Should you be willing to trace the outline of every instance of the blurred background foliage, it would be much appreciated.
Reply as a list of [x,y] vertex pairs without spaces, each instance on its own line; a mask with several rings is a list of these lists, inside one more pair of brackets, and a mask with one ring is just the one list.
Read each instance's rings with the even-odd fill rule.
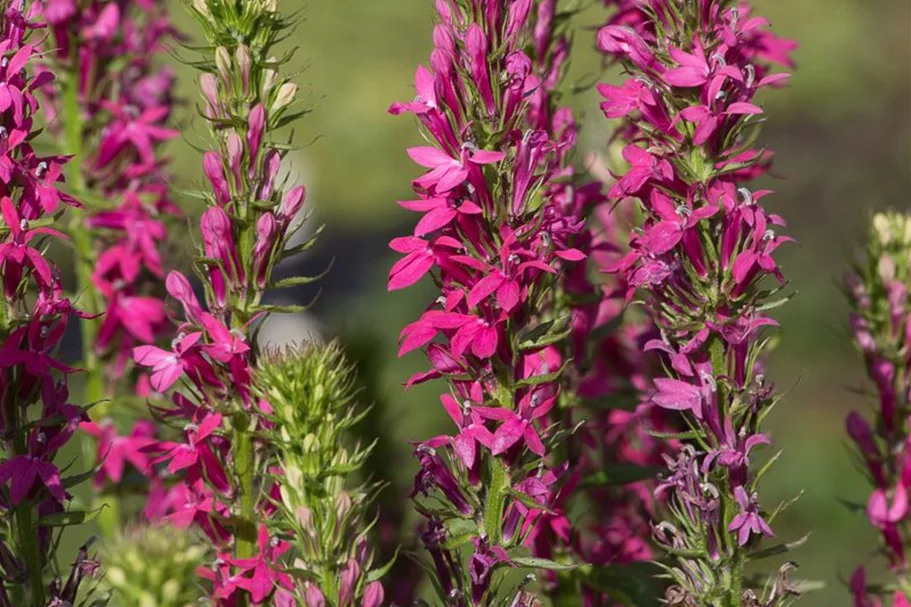
[[[774,415],[772,434],[784,454],[769,481],[766,507],[804,491],[798,504],[784,513],[777,526],[779,537],[793,539],[812,529],[811,541],[793,556],[801,565],[800,576],[827,581],[828,589],[807,596],[801,604],[824,606],[849,602],[843,580],[874,548],[877,540],[861,513],[853,513],[843,502],[866,502],[866,487],[847,450],[843,434],[844,414],[869,403],[850,389],[864,385],[862,368],[848,340],[844,304],[837,284],[853,244],[873,209],[909,207],[911,194],[911,6],[908,0],[756,0],[757,12],[769,17],[778,34],[799,40],[798,69],[787,89],[768,93],[761,101],[769,118],[763,138],[777,154],[775,175],[762,185],[778,191],[770,204],[790,221],[789,231],[800,243],[780,252],[797,297],[778,312],[784,335],[769,372],[788,395]],[[431,0],[281,0],[282,11],[298,11],[303,22],[286,45],[299,47],[296,57],[302,71],[298,78],[312,112],[293,126],[300,150],[293,158],[294,170],[308,189],[314,224],[325,223],[327,229],[303,268],[314,272],[334,263],[307,318],[269,328],[268,334],[280,339],[315,328],[325,336],[341,335],[361,361],[370,399],[378,404],[364,432],[381,434],[374,476],[394,483],[384,496],[401,507],[413,469],[408,441],[433,436],[446,428],[435,384],[403,392],[401,384],[425,363],[419,354],[396,360],[396,339],[399,329],[418,315],[430,297],[429,289],[386,294],[385,279],[394,257],[385,245],[391,237],[409,232],[415,218],[394,203],[410,196],[409,181],[419,173],[403,150],[420,142],[414,122],[409,117],[390,117],[385,111],[390,102],[413,97],[413,69],[430,54]],[[598,97],[589,84],[618,76],[604,72],[593,41],[605,11],[597,0],[580,0],[570,81],[585,89],[566,98],[585,123],[579,160],[591,153],[605,153],[611,127],[598,111]],[[177,117],[183,138],[172,145],[176,188],[194,188],[202,185],[200,151],[209,138],[197,111],[196,72],[179,67],[179,91],[184,103]],[[197,35],[179,1],[173,1],[173,19],[192,43]],[[188,251],[185,228],[174,232],[175,263]],[[276,297],[304,304],[315,296],[317,287]],[[183,200],[192,215],[193,200]]]

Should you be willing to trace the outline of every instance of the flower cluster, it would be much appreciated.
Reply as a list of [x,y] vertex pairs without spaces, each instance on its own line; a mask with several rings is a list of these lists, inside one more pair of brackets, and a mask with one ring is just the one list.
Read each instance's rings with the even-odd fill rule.
[[362,467],[371,450],[357,445],[350,449],[343,446],[353,427],[366,413],[357,409],[357,387],[353,370],[336,343],[268,352],[263,357],[255,374],[255,383],[272,410],[270,417],[276,435],[281,437],[275,454],[281,480],[273,523],[282,534],[295,538],[288,559],[296,566],[307,570],[308,575],[292,582],[292,592],[308,607],[326,605],[342,607],[380,607],[385,595],[380,579],[388,568],[372,570],[372,552],[364,525],[372,487],[364,486],[351,487],[349,481]]
[[[550,465],[546,453],[569,432],[566,426],[550,423],[568,361],[557,346],[571,331],[568,315],[558,316],[561,273],[583,263],[587,256],[573,244],[585,225],[565,207],[585,203],[569,190],[567,201],[555,193],[576,136],[568,112],[552,113],[549,95],[559,80],[567,47],[565,40],[552,41],[555,3],[542,2],[534,12],[532,1],[460,0],[437,2],[440,23],[434,30],[430,69],[420,65],[415,75],[416,99],[391,106],[391,114],[413,113],[435,145],[408,149],[411,158],[429,171],[412,182],[418,199],[400,203],[404,208],[423,214],[411,236],[394,239],[389,246],[403,255],[389,273],[389,290],[404,289],[429,274],[441,293],[419,319],[402,330],[399,355],[424,347],[432,368],[410,379],[409,385],[445,377],[450,388],[440,399],[458,431],[421,442],[414,451],[422,466],[415,480],[414,496],[434,496],[433,501],[415,503],[427,522],[423,540],[434,564],[436,589],[449,605],[494,605],[505,572],[512,566],[560,567],[556,562],[525,556],[543,516],[553,512],[566,464]],[[598,196],[596,187],[578,195]]]
[[66,210],[79,204],[59,190],[65,158],[37,156],[32,146],[38,133],[33,119],[39,106],[36,95],[53,80],[50,73],[36,73],[37,51],[31,42],[33,30],[39,28],[34,5],[26,10],[23,5],[5,5],[0,20],[0,80],[4,94],[0,103],[0,271],[4,299],[0,307],[0,425],[2,429],[0,472],[0,498],[2,533],[0,544],[0,605],[7,607],[43,607],[76,602],[83,577],[93,574],[97,563],[90,559],[86,548],[79,552],[67,581],[54,577],[58,567],[57,547],[64,529],[85,519],[87,513],[72,509],[70,490],[83,475],[64,476],[54,459],[86,418],[85,408],[70,403],[66,377],[74,371],[55,356],[70,317],[80,314],[63,294],[59,269],[47,258],[48,249],[66,238],[52,226],[59,225]]
[[[649,559],[649,516],[652,498],[643,478],[650,476],[669,445],[648,435],[648,430],[663,429],[664,412],[645,399],[649,372],[641,351],[652,330],[634,315],[623,316],[623,289],[592,274],[594,267],[606,266],[626,235],[602,193],[602,184],[573,167],[579,128],[570,108],[564,106],[562,86],[571,49],[566,6],[555,0],[538,1],[529,20],[532,73],[528,78],[527,111],[523,117],[526,128],[543,130],[555,144],[553,157],[544,157],[541,168],[545,170],[539,195],[575,227],[567,241],[594,263],[563,264],[549,304],[535,310],[538,322],[560,322],[565,332],[547,353],[555,367],[565,360],[572,360],[563,376],[558,400],[550,416],[554,423],[575,431],[554,447],[550,457],[553,464],[567,466],[564,483],[546,498],[550,508],[530,530],[527,542],[536,556],[586,566],[548,573],[540,587],[554,600],[579,595],[580,589],[589,605],[612,604],[604,584],[603,566]],[[569,517],[569,512],[583,512],[587,515]]]
[[754,103],[757,91],[783,83],[787,74],[772,73],[772,63],[790,64],[789,53],[795,45],[770,34],[766,19],[750,16],[747,3],[716,0],[683,3],[659,0],[645,3],[622,2],[615,21],[599,31],[599,48],[624,65],[631,75],[622,85],[599,85],[606,117],[625,120],[619,134],[627,141],[622,154],[629,167],[609,189],[612,200],[637,199],[645,212],[645,224],[631,236],[630,250],[610,268],[624,276],[630,298],[637,289],[645,293],[647,309],[661,335],[645,347],[664,355],[667,377],[655,378],[654,405],[681,413],[690,430],[679,436],[689,443],[676,458],[668,457],[669,472],[656,491],[668,495],[672,520],[655,527],[655,540],[676,562],[667,572],[675,584],[666,591],[671,604],[726,605],[782,605],[797,591],[782,568],[778,579],[761,590],[749,587],[743,571],[747,558],[757,558],[760,537],[773,535],[770,523],[781,507],[770,514],[761,508],[757,491],[762,472],[750,467],[754,449],[770,442],[760,426],[777,399],[763,373],[762,358],[768,343],[764,329],[778,324],[764,312],[778,302],[770,300],[786,282],[774,258],[775,249],[790,239],[775,233],[785,222],[758,204],[769,191],[752,191],[742,184],[767,171],[770,155],[752,147],[762,109]]
[[[60,76],[53,87],[45,89],[45,115],[59,146],[73,157],[67,168],[69,185],[87,207],[71,217],[69,231],[74,242],[76,287],[81,305],[94,314],[81,322],[85,400],[96,403],[92,416],[96,421],[83,423],[86,456],[94,445],[99,471],[95,478],[96,499],[106,507],[98,522],[104,535],[113,537],[121,521],[121,500],[116,497],[128,492],[146,494],[149,474],[153,484],[159,483],[143,449],[153,442],[158,430],[147,421],[138,421],[129,433],[120,436],[112,414],[124,418],[123,395],[118,379],[132,382],[132,348],[140,344],[152,344],[169,333],[162,284],[164,276],[163,251],[169,234],[166,218],[179,216],[179,210],[169,201],[167,159],[162,156],[162,144],[178,135],[166,126],[172,115],[173,69],[160,65],[167,41],[174,37],[161,2],[134,1],[76,3],[72,0],[43,0],[38,5],[51,33],[44,42],[43,68]],[[135,389],[141,397],[149,394],[147,376],[141,375]],[[125,461],[140,474],[125,474]]]
[[161,250],[168,234],[163,217],[176,215],[178,210],[169,200],[167,166],[160,144],[177,136],[177,132],[166,127],[172,113],[173,69],[159,65],[166,41],[174,36],[162,5],[148,0],[76,3],[72,0],[43,0],[40,8],[52,34],[47,41],[49,70],[64,76],[59,87],[49,90],[46,113],[65,150],[75,157],[70,166],[70,184],[89,207],[86,215],[71,222],[77,251],[77,275],[93,313],[105,312],[100,328],[94,320],[83,323],[90,401],[109,397],[114,381],[104,381],[104,365],[111,380],[120,377],[129,363],[134,345],[152,343],[169,331],[164,304],[155,287],[164,277]]
[[[911,414],[911,313],[907,294],[911,286],[911,217],[896,212],[874,215],[861,257],[845,278],[845,288],[851,308],[850,324],[855,343],[862,353],[868,374],[876,390],[878,405],[870,421],[858,411],[851,412],[846,421],[847,432],[856,445],[860,459],[873,488],[866,506],[868,520],[881,533],[884,550],[895,576],[893,605],[907,605],[911,600],[911,586],[908,579],[908,559],[911,548],[908,532],[910,510],[908,496],[911,489],[911,430],[908,419]],[[878,604],[878,600],[868,596],[864,569],[859,568],[852,579],[852,589],[857,607]]]
[[[300,309],[263,304],[265,290],[306,283],[313,279],[301,277],[273,281],[273,269],[282,260],[311,246],[313,240],[291,247],[288,242],[301,225],[299,214],[306,198],[303,186],[288,187],[279,176],[288,147],[271,142],[271,135],[301,114],[291,114],[298,88],[278,71],[288,59],[276,59],[270,52],[289,27],[273,2],[243,2],[202,0],[189,9],[201,25],[214,54],[197,62],[205,113],[216,148],[204,154],[203,168],[212,190],[199,194],[208,204],[200,219],[201,245],[195,268],[204,288],[206,306],[202,306],[185,275],[171,271],[166,280],[167,291],[182,307],[182,321],[169,351],[149,344],[134,348],[135,362],[151,369],[150,386],[162,393],[181,381],[181,389],[172,395],[173,406],[161,412],[162,418],[182,424],[182,440],[157,442],[151,449],[177,480],[148,502],[159,506],[153,515],[182,528],[194,525],[206,533],[218,556],[205,575],[211,583],[211,597],[218,605],[239,606],[251,604],[318,605],[314,593],[336,597],[333,606],[364,605],[374,607],[383,596],[379,584],[365,582],[351,567],[345,574],[353,580],[340,595],[335,578],[321,586],[309,582],[323,561],[288,562],[289,558],[313,557],[313,552],[297,548],[309,541],[303,521],[300,530],[266,524],[277,510],[288,510],[283,497],[297,487],[295,477],[275,464],[290,431],[266,397],[269,387],[258,384],[253,372],[261,353],[255,335],[265,313]],[[359,572],[369,573],[370,557],[359,542],[344,546]],[[345,524],[355,531],[364,521],[345,512]],[[342,537],[355,542],[354,531]],[[285,402],[276,404],[290,409],[294,403]],[[292,511],[282,522],[295,519]],[[362,505],[349,511],[360,514]]]
[[153,527],[143,526],[128,529],[114,540],[106,543],[102,557],[104,565],[104,583],[112,597],[108,607],[188,607],[198,602],[199,592],[199,579],[195,571],[205,563],[206,551],[189,533],[169,527]]

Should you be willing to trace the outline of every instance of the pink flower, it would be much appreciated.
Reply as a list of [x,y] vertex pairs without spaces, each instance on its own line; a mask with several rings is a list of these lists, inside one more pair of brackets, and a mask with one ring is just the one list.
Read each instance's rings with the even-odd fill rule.
[[735,498],[741,509],[740,513],[734,517],[727,529],[732,532],[738,532],[738,544],[743,547],[749,541],[751,534],[758,535],[775,536],[769,526],[759,513],[759,508],[756,494],[748,495],[742,486],[737,486],[734,490]]
[[130,463],[141,474],[146,475],[151,471],[150,462],[144,450],[157,442],[148,428],[142,424],[137,424],[129,436],[120,436],[112,422],[108,421],[102,425],[92,422],[86,422],[80,423],[80,429],[98,440],[96,451],[101,466],[95,477],[95,486],[101,486],[107,478],[114,483],[120,483],[126,463]]
[[649,181],[668,181],[673,179],[673,168],[667,160],[657,158],[634,143],[624,147],[623,158],[632,165],[630,170],[617,181],[612,187],[609,194],[611,198],[619,198],[637,194]]
[[478,444],[489,445],[493,444],[493,435],[484,424],[484,418],[467,400],[464,409],[450,394],[444,394],[439,397],[444,407],[461,432],[453,438],[455,455],[462,461],[466,469],[470,470],[475,464]]
[[10,488],[10,499],[13,506],[17,505],[33,492],[34,486],[37,481],[56,499],[60,502],[66,501],[66,494],[62,484],[59,471],[55,465],[37,457],[26,455],[17,455],[6,460],[0,464],[0,484],[5,485],[12,480]]
[[534,426],[534,422],[547,414],[554,406],[556,398],[550,398],[537,405],[538,396],[536,392],[530,392],[521,401],[518,414],[507,409],[484,407],[475,408],[481,417],[504,422],[494,431],[492,443],[487,445],[493,455],[500,455],[521,441],[536,455],[543,457],[545,453],[545,447]]
[[137,364],[152,368],[151,385],[157,391],[162,393],[168,390],[181,376],[187,368],[188,364],[185,356],[188,352],[201,338],[200,332],[188,334],[178,339],[175,344],[175,352],[166,351],[151,345],[139,346],[133,349],[133,357]]
[[468,146],[464,146],[458,158],[454,158],[445,152],[435,147],[417,147],[408,149],[409,156],[418,164],[433,170],[414,181],[422,187],[429,189],[433,188],[438,195],[444,194],[465,182],[469,177],[472,166],[498,163],[505,155],[501,152],[478,150],[473,150]]
[[869,498],[867,506],[867,516],[871,523],[876,527],[881,529],[898,522],[905,518],[909,511],[909,504],[907,492],[903,482],[899,482],[891,492],[881,488],[875,490]]
[[267,527],[262,524],[259,529],[257,542],[258,552],[255,557],[248,559],[230,559],[230,563],[241,570],[234,577],[233,586],[247,590],[254,604],[259,604],[269,597],[277,584],[289,584],[289,576],[277,568],[278,560],[290,547],[288,543],[277,538],[270,538]]
[[145,109],[137,115],[131,113],[130,107],[103,99],[101,105],[115,116],[115,121],[109,125],[107,133],[100,141],[96,167],[100,168],[111,162],[129,143],[133,146],[145,165],[154,165],[156,161],[154,146],[155,142],[166,141],[180,135],[177,131],[159,126],[162,119],[170,113],[170,107],[162,106]]

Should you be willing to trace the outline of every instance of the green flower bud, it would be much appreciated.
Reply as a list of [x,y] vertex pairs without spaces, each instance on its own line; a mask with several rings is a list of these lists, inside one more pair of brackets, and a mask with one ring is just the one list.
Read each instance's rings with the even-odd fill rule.
[[215,61],[216,67],[222,79],[229,86],[232,80],[231,75],[232,66],[231,59],[229,52],[225,47],[219,46],[215,52]]
[[205,562],[207,550],[194,539],[188,532],[170,527],[151,527],[143,526],[128,531],[122,536],[108,543],[104,548],[104,562],[113,564],[106,572],[104,581],[112,597],[110,607],[188,607],[196,604],[205,594],[199,586],[196,570]]

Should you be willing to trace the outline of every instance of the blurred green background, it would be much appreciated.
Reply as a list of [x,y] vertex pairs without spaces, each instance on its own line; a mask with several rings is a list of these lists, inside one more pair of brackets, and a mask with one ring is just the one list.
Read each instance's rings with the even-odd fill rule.
[[[877,543],[863,516],[851,513],[839,500],[866,501],[866,489],[847,452],[841,423],[847,410],[870,405],[847,390],[864,384],[862,370],[847,338],[845,308],[836,285],[854,242],[872,209],[909,207],[911,193],[911,4],[908,0],[756,0],[758,12],[768,16],[778,34],[799,40],[798,68],[789,88],[762,97],[768,120],[764,138],[777,154],[775,177],[763,184],[778,191],[770,204],[790,221],[789,231],[800,243],[781,252],[785,269],[799,295],[779,312],[784,338],[771,367],[779,388],[789,393],[774,415],[772,434],[784,454],[766,486],[766,506],[804,491],[802,499],[777,524],[780,538],[792,539],[812,530],[810,542],[795,555],[802,577],[827,581],[828,589],[804,597],[803,606],[848,604],[842,581]],[[397,361],[395,339],[400,328],[418,315],[432,294],[424,287],[387,295],[384,280],[394,258],[385,246],[390,237],[408,233],[415,218],[394,203],[409,196],[409,181],[419,173],[403,151],[420,140],[410,117],[390,117],[385,110],[392,101],[413,97],[412,76],[417,62],[425,62],[430,50],[431,0],[281,0],[282,10],[300,10],[304,21],[288,44],[301,47],[296,57],[303,71],[298,78],[314,111],[295,125],[297,141],[306,146],[293,157],[294,170],[308,187],[311,208],[327,228],[314,254],[302,264],[317,271],[335,261],[310,318],[327,335],[343,335],[355,352],[372,352],[380,366],[371,368],[381,406],[370,426],[382,431],[384,473],[403,482],[411,466],[408,441],[428,437],[444,428],[435,385],[403,393],[401,382],[425,364],[418,354]],[[195,73],[182,68],[179,89],[186,102],[179,115],[184,140],[173,146],[176,186],[189,188],[200,182],[200,157],[191,145],[205,142],[205,127],[196,116]],[[597,26],[606,17],[600,3],[588,0],[576,25],[572,80],[591,83],[602,76],[599,58],[593,47]],[[597,109],[597,95],[591,90],[570,99],[585,123],[582,154],[603,149],[610,127]],[[191,39],[197,34],[174,1],[173,19]],[[316,290],[293,295],[308,301]]]

